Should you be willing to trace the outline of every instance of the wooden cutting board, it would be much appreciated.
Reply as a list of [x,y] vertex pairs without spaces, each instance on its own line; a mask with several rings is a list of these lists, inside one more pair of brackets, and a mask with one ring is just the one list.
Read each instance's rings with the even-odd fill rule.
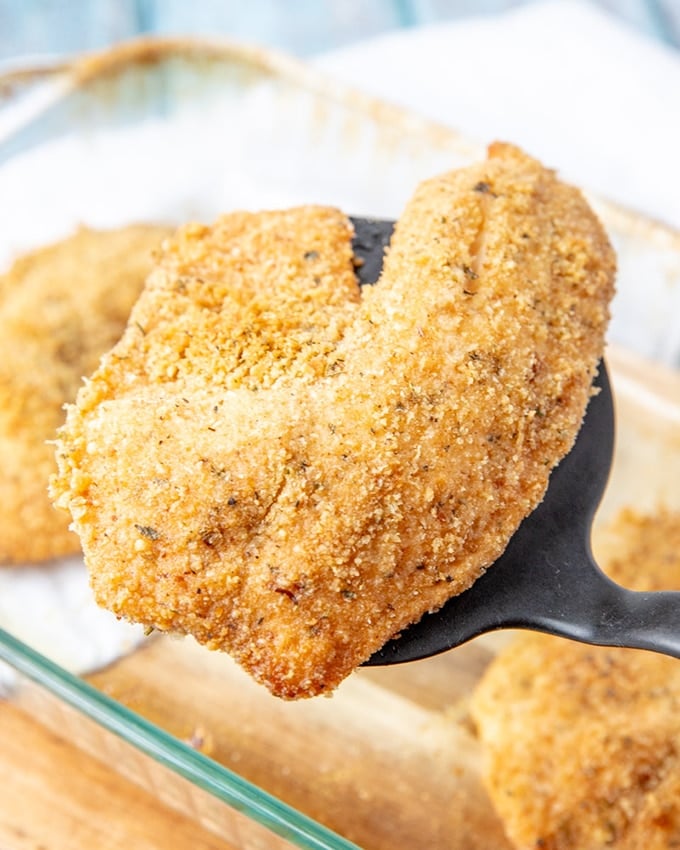
[[190,818],[160,804],[153,795],[121,777],[115,770],[81,751],[8,702],[0,703],[0,775],[3,779],[0,797],[0,849],[5,850],[159,850],[237,850],[232,846],[200,827]]

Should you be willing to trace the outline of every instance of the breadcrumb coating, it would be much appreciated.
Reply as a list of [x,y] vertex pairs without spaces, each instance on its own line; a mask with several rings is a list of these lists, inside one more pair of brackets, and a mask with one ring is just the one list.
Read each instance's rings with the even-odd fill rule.
[[159,630],[191,634],[211,649],[226,650],[276,695],[291,698],[328,692],[399,630],[468,587],[500,555],[520,521],[542,499],[551,469],[570,448],[580,425],[603,344],[616,262],[606,236],[581,194],[513,146],[495,144],[487,161],[422,183],[399,220],[377,285],[360,289],[354,273],[349,220],[338,210],[316,207],[223,216],[213,227],[188,225],[171,241],[134,310],[124,336],[79,395],[60,434],[54,496],[72,513],[100,605]]
[[[474,694],[473,711],[485,752],[486,785],[511,839],[520,850],[666,850],[680,846],[680,664],[678,660],[647,652],[586,646],[543,635],[525,634],[512,643],[491,665]],[[654,516],[640,516],[627,509],[617,520],[609,533],[619,539],[605,567],[611,577],[635,590],[680,590],[680,513],[662,512]]]
[[112,231],[95,231],[83,228],[69,238],[19,258],[0,280],[0,468],[0,501],[4,507],[0,517],[0,564],[37,561],[79,551],[78,537],[68,530],[68,519],[63,512],[55,510],[48,495],[48,479],[56,470],[53,447],[48,444],[64,421],[63,404],[74,401],[83,376],[95,370],[100,356],[118,340],[152,265],[152,252],[170,231],[160,227],[134,226]]

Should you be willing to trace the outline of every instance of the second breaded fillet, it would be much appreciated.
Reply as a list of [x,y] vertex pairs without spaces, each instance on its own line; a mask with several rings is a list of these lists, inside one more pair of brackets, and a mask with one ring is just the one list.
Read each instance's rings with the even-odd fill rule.
[[164,631],[189,633],[212,649],[226,649],[277,695],[291,698],[327,692],[399,630],[466,588],[500,555],[522,518],[541,501],[550,471],[576,439],[602,348],[614,275],[614,257],[604,232],[581,195],[513,146],[495,145],[487,162],[422,183],[397,225],[379,283],[360,292],[354,273],[349,220],[337,210],[309,207],[280,212],[226,215],[212,227],[188,226],[173,240],[135,308],[127,332],[71,408],[58,447],[60,473],[53,487],[60,504],[70,509],[84,548],[96,598],[116,613]]
[[[526,635],[515,640],[491,665],[474,694],[473,711],[485,751],[487,788],[512,840],[519,850],[665,850],[680,846],[680,660],[636,650],[585,646],[543,635]],[[637,590],[680,590],[680,514],[667,512],[641,518],[628,510],[617,522],[612,532],[620,541],[605,566],[611,577]]]
[[118,340],[152,265],[152,253],[171,231],[156,226],[136,225],[110,231],[98,231],[82,228],[70,237],[17,259],[10,270],[0,277],[0,539],[0,563],[19,563],[40,560],[79,551],[79,538],[68,530],[68,518],[53,506],[48,495],[48,478],[56,470],[53,447],[48,444],[64,421],[63,405],[74,400],[83,377],[96,369],[100,356]]

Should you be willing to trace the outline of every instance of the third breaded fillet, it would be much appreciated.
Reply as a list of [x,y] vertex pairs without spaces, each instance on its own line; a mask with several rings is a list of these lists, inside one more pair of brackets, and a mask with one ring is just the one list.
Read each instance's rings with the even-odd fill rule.
[[469,586],[502,551],[521,520],[542,499],[550,471],[575,441],[602,348],[614,278],[614,257],[604,232],[581,195],[513,146],[495,144],[486,162],[422,183],[398,223],[379,283],[360,292],[353,270],[350,222],[337,210],[309,207],[280,212],[228,215],[211,227],[187,226],[171,243],[132,315],[127,332],[71,408],[58,448],[60,472],[53,489],[61,505],[70,508],[85,550],[96,598],[117,613],[159,629],[191,634],[212,649],[226,649],[277,695],[296,698],[328,691],[397,631]]
[[[544,635],[526,634],[514,641],[491,665],[474,694],[473,710],[485,752],[485,782],[510,837],[519,850],[666,850],[680,845],[680,661],[661,655],[628,649],[585,646]],[[638,590],[680,590],[680,513],[664,511],[655,516],[640,516],[627,509],[608,532],[619,541],[603,565],[614,579]]]

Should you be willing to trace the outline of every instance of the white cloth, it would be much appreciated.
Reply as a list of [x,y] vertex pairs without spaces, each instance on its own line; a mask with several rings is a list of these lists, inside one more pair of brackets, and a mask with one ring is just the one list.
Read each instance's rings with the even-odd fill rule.
[[337,78],[455,128],[483,143],[495,139],[514,141],[571,180],[607,198],[680,228],[680,53],[648,39],[583,1],[556,0],[520,8],[499,16],[476,18],[391,33],[316,57],[316,64]]

